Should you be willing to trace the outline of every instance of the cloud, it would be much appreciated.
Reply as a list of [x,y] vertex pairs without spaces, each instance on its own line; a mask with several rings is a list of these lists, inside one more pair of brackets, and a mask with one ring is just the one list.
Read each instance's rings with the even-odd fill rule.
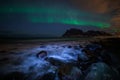
[[112,30],[116,32],[120,32],[120,0],[71,0],[71,3],[76,7],[81,10],[83,10],[88,11],[92,13],[96,13],[106,15],[111,17],[110,20],[111,25],[110,30]]

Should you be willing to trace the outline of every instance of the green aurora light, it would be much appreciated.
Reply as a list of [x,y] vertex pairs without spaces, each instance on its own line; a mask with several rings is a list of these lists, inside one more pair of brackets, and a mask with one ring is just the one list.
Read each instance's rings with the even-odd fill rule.
[[[56,23],[65,24],[74,25],[81,26],[79,25],[88,26],[95,26],[101,28],[106,28],[110,27],[110,24],[108,23],[106,18],[102,16],[96,15],[92,15],[88,13],[80,12],[80,11],[68,8],[56,7],[29,7],[31,6],[27,7],[23,6],[24,7],[18,6],[2,6],[0,9],[0,13],[4,13],[11,14],[9,13],[15,14],[19,13],[20,14],[27,14],[27,20],[33,23]],[[101,18],[105,20],[103,22],[101,19]]]

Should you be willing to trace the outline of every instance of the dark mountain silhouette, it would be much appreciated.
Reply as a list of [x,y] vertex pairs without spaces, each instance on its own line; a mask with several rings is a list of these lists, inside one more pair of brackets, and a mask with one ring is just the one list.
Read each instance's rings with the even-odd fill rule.
[[61,36],[64,37],[82,37],[86,36],[84,37],[93,36],[110,36],[111,34],[103,31],[99,31],[89,30],[85,32],[84,32],[80,29],[72,28],[68,30],[66,30],[66,32]]
[[84,35],[84,32],[82,30],[74,28],[72,28],[68,30],[63,34],[63,37],[77,37],[81,35]]

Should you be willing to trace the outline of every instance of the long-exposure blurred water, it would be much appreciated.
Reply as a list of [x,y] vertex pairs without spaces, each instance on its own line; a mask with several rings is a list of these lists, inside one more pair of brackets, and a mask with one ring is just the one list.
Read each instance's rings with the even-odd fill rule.
[[65,44],[50,44],[42,45],[30,48],[31,49],[25,49],[21,50],[3,51],[0,52],[0,80],[119,80],[119,73],[116,68],[113,64],[116,60],[115,57],[111,56],[111,54],[108,54],[108,52],[102,49],[102,46],[97,44],[90,44],[83,47],[79,44],[72,45],[63,43]]

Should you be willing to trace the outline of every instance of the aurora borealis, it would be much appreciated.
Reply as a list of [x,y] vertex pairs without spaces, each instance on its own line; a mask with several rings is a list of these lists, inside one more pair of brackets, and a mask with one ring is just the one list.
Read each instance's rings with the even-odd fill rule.
[[[38,34],[44,34],[45,28],[44,29],[44,32],[40,30],[42,30],[43,29],[43,25],[46,29],[51,27],[51,34],[53,31],[58,31],[55,29],[53,29],[53,27],[55,23],[56,27],[60,25],[68,25],[79,28],[83,28],[83,30],[85,26],[91,26],[87,29],[96,29],[105,30],[110,31],[108,30],[116,31],[120,28],[117,27],[117,28],[112,27],[115,25],[115,20],[117,20],[113,18],[117,17],[111,13],[110,14],[111,9],[109,10],[107,6],[108,6],[108,2],[105,2],[102,0],[93,0],[91,0],[95,2],[95,4],[87,0],[84,1],[80,0],[66,0],[68,1],[60,0],[40,0],[34,1],[30,0],[25,1],[23,0],[19,1],[11,0],[4,0],[6,1],[2,1],[0,7],[0,16],[1,16],[0,20],[0,24],[2,28],[0,31],[4,31],[6,30],[15,33],[15,31],[23,33],[25,33],[26,30],[22,30],[26,28],[25,27],[30,29],[29,26],[32,27],[32,26],[35,28],[37,24],[37,30],[39,25],[40,32],[43,32]],[[60,33],[64,31],[62,26],[60,30],[62,30]],[[29,32],[34,32],[36,31],[28,30],[30,31],[26,34],[29,34]],[[115,4],[118,1],[116,0]],[[21,27],[22,28],[17,28],[17,27]],[[46,34],[50,34],[50,33],[45,33]],[[100,3],[100,5],[97,4]],[[111,7],[112,9],[114,8],[112,7]],[[23,31],[18,31],[21,30]],[[100,2],[102,1],[104,2]],[[47,25],[46,27],[46,23]],[[49,31],[48,29],[47,31]],[[112,0],[111,1],[112,3]],[[109,3],[110,5],[110,2]],[[94,7],[91,7],[92,6]]]
[[[10,7],[12,6],[2,7],[0,10],[0,12],[6,14],[4,13],[8,13],[13,14],[11,13],[18,14],[16,13],[25,14],[32,14],[28,16],[27,15],[27,20],[31,21],[29,22],[38,23],[56,23],[67,24],[72,25],[76,25],[80,26],[78,25],[91,26],[95,26],[101,28],[105,28],[110,27],[110,24],[109,23],[101,21],[100,22],[101,17],[102,17],[104,21],[108,20],[107,19],[100,15],[96,16],[94,14],[94,17],[91,13],[91,15],[87,13],[85,13],[75,10],[68,8],[64,8],[60,7],[56,8],[55,6],[55,8],[53,7],[49,8],[51,7],[47,8],[49,7],[25,7],[19,6],[15,5],[17,6],[14,6]],[[94,21],[97,19],[99,21]],[[85,19],[88,18],[90,19]],[[32,15],[33,14],[35,15]]]

